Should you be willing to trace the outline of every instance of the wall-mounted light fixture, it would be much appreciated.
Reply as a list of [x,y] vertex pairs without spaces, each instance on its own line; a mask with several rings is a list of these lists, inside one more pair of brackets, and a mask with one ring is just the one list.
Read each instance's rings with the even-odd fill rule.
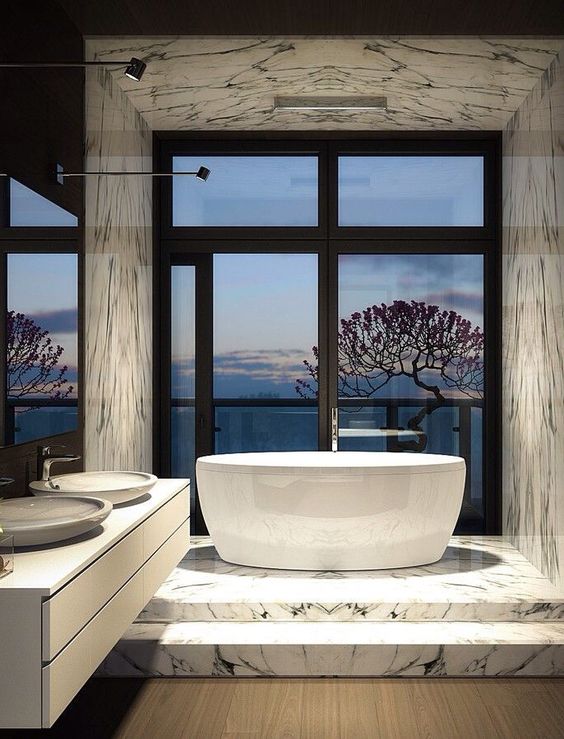
[[382,96],[275,96],[273,110],[277,111],[336,111],[340,112],[353,111],[383,111],[387,109],[387,98]]
[[146,63],[137,58],[133,57],[128,61],[88,61],[66,62],[0,62],[0,68],[79,68],[93,66],[125,66],[124,73],[128,78],[136,81],[140,81],[146,68]]
[[202,181],[206,181],[211,173],[209,169],[201,165],[198,170],[194,171],[166,172],[125,171],[100,171],[78,172],[64,172],[63,166],[57,163],[56,170],[56,179],[59,184],[64,184],[65,178],[75,177],[98,176],[136,176],[159,177],[184,176],[193,176]]

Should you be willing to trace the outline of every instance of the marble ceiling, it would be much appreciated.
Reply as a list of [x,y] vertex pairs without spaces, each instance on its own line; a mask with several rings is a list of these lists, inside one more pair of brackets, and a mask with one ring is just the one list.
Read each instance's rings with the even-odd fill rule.
[[[221,38],[217,37],[115,38],[108,37],[87,39],[87,58],[109,60],[142,57],[148,66],[140,84],[125,78],[120,69],[111,73],[153,130],[501,130],[564,46],[560,39],[500,38],[423,38],[419,37],[349,38],[298,37],[294,38]],[[274,112],[274,95],[317,95],[385,95],[389,101],[387,111],[363,112]]]

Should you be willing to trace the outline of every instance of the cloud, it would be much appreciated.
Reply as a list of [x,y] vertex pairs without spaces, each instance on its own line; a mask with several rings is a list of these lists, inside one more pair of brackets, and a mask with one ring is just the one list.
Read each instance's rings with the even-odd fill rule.
[[427,297],[427,302],[431,304],[436,304],[442,307],[451,306],[460,311],[463,316],[464,310],[472,311],[479,314],[483,311],[483,295],[479,292],[450,290],[442,292],[429,293]]
[[26,314],[27,317],[33,319],[36,324],[42,329],[56,334],[65,333],[73,333],[77,331],[78,320],[76,308],[48,311],[32,314]]
[[247,377],[251,380],[267,381],[276,384],[293,383],[297,377],[301,376],[304,372],[303,359],[311,359],[311,350],[299,349],[273,350],[234,351],[216,355],[214,359],[214,372],[216,377],[225,376],[232,377],[236,375]]
[[[246,380],[253,382],[270,383],[274,385],[285,384],[293,384],[297,377],[302,377],[305,372],[303,361],[313,359],[311,349],[267,350],[241,350],[222,353],[214,355],[214,375],[217,380]],[[193,363],[183,358],[178,358],[173,363],[173,378],[192,377],[194,372]]]

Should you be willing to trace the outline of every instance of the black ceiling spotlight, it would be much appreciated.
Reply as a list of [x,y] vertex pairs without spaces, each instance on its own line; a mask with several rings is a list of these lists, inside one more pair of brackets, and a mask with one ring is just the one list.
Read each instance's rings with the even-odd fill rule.
[[146,68],[146,63],[139,59],[134,57],[132,57],[129,63],[124,72],[125,76],[135,81],[139,82],[141,79]]
[[91,66],[125,66],[124,74],[129,78],[136,81],[140,81],[146,68],[146,63],[137,58],[133,57],[128,61],[91,61],[69,62],[0,62],[0,68],[79,68]]
[[205,181],[207,180],[210,174],[210,170],[204,166],[200,166],[195,176],[198,179]]

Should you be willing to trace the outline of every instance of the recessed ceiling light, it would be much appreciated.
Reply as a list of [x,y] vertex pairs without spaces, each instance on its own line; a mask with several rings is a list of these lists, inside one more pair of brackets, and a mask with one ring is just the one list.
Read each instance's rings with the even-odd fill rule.
[[387,98],[383,96],[276,96],[274,99],[274,111],[381,111],[387,109]]

